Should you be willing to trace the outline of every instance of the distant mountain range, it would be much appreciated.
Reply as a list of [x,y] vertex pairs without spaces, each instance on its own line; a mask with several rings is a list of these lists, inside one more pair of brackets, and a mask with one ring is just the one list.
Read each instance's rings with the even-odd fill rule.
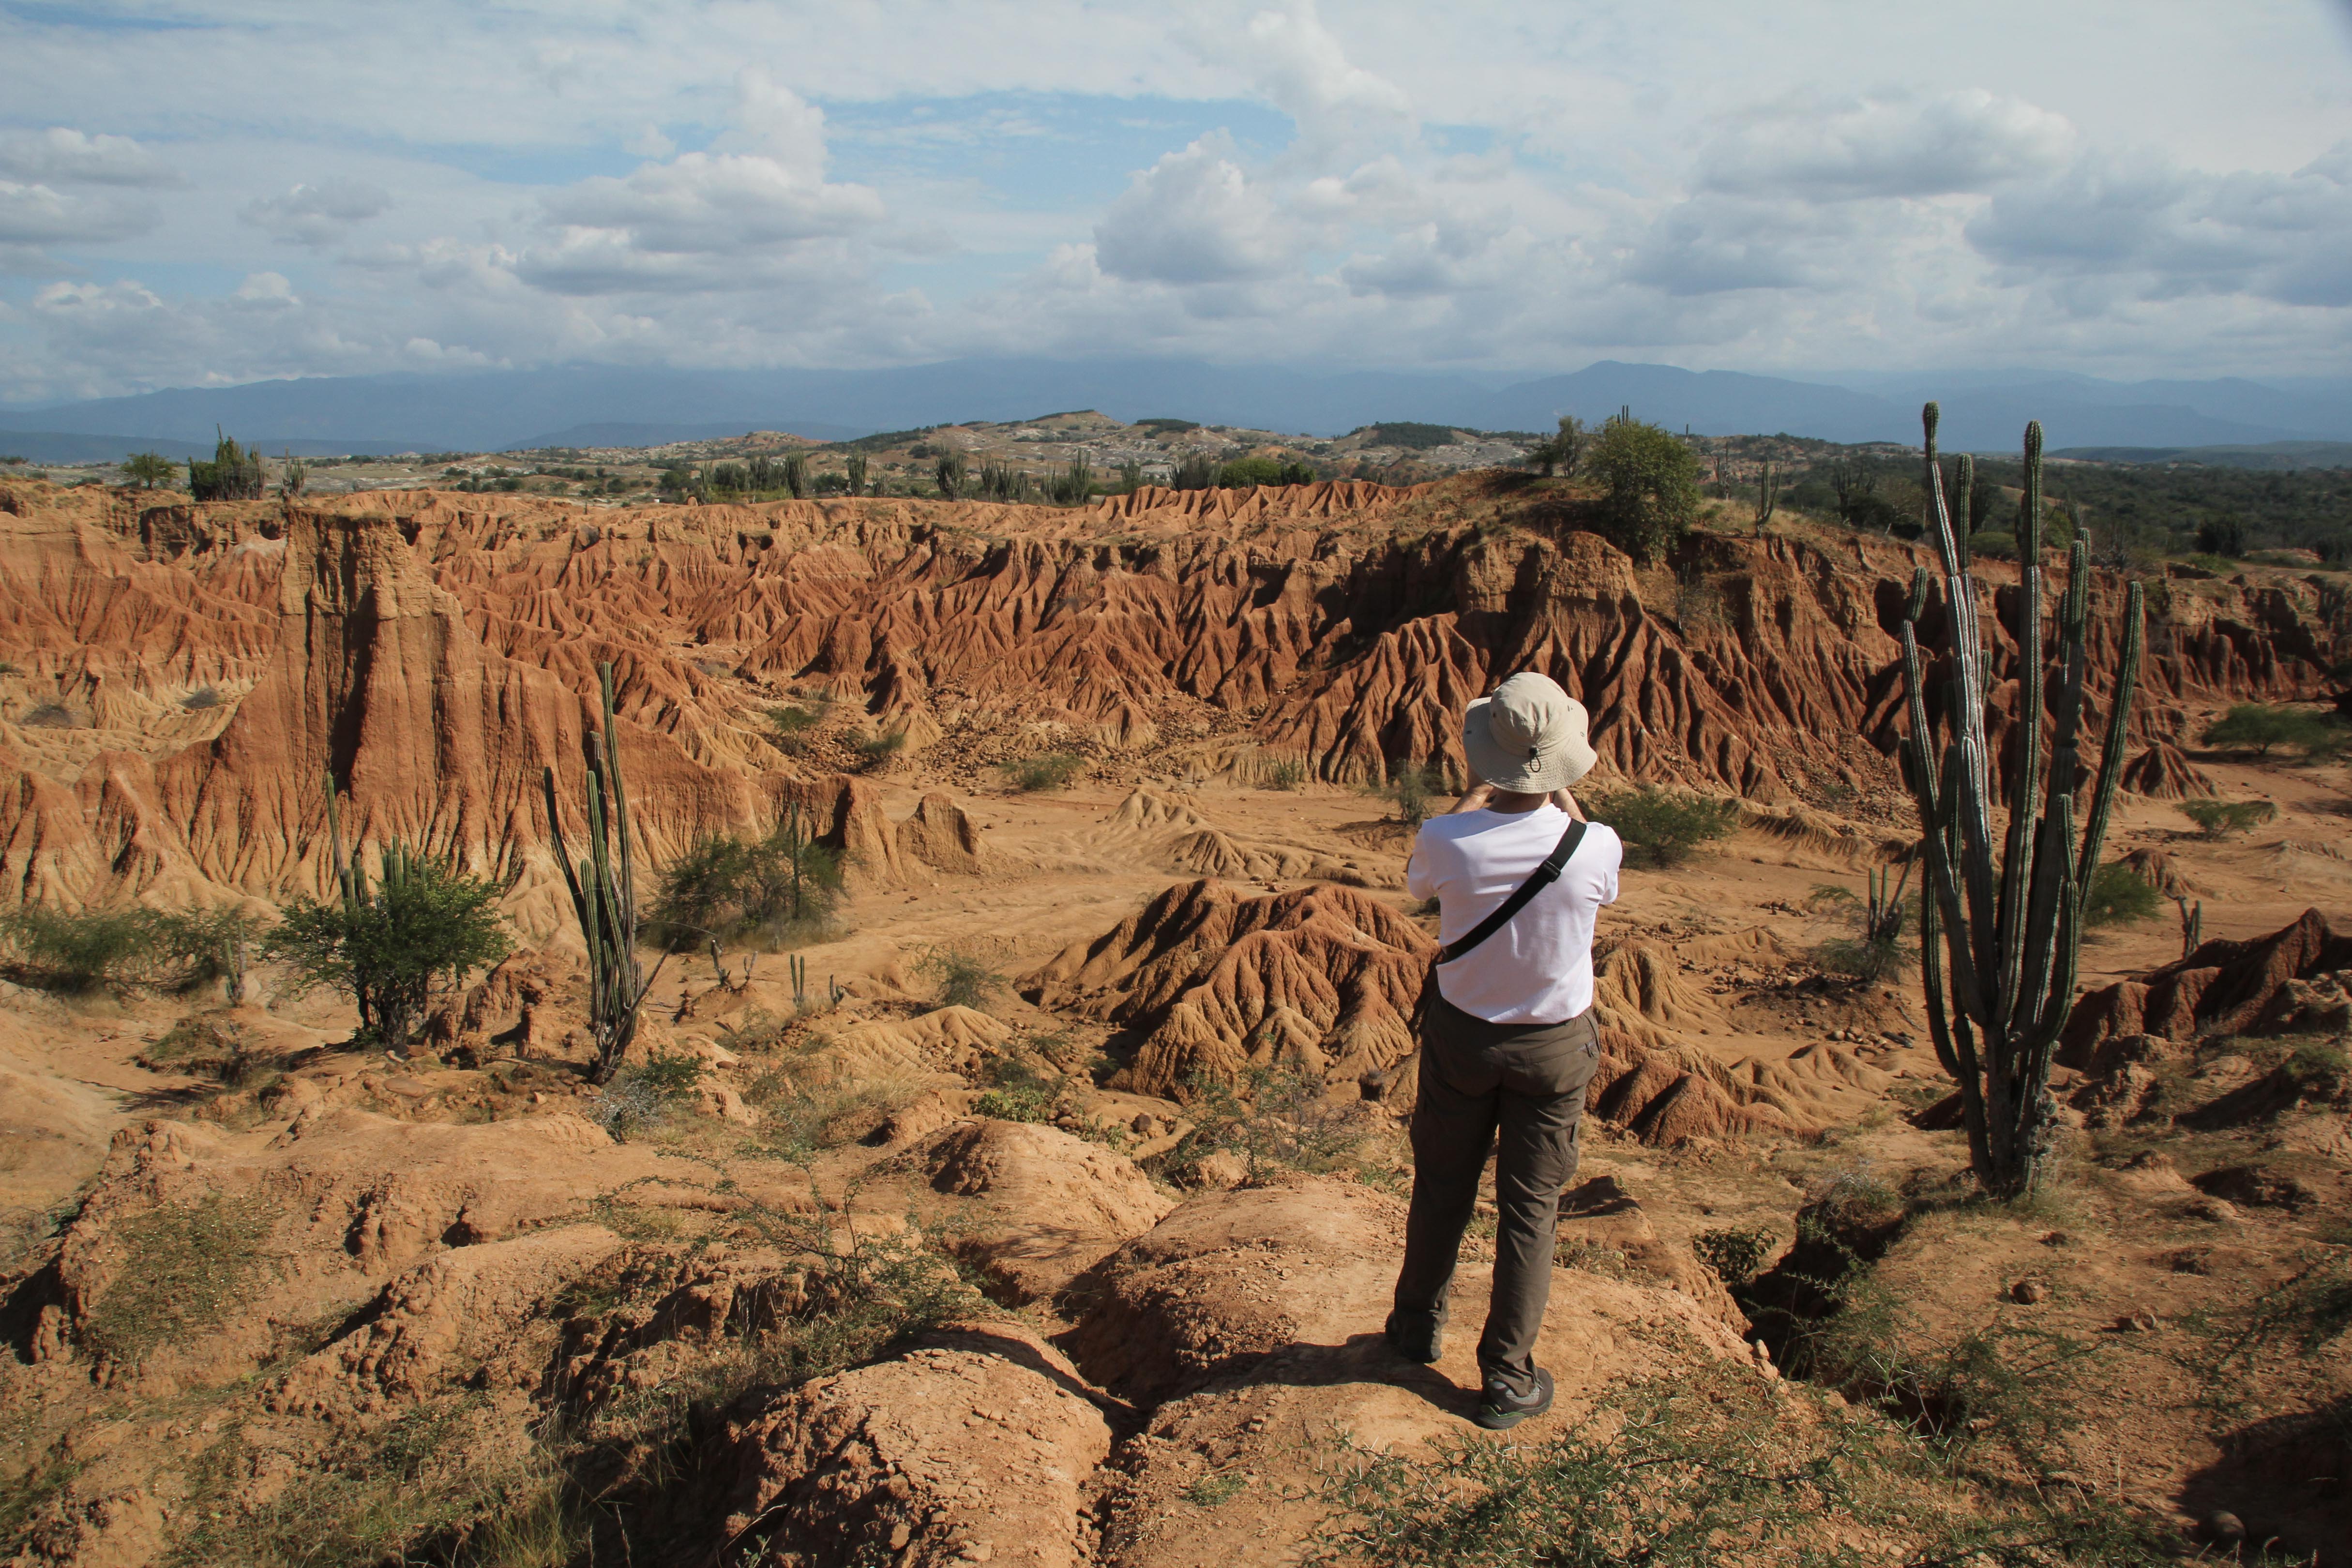
[[2239,447],[2352,439],[2352,378],[2262,383],[2239,378],[2123,383],[2038,372],[1824,375],[1807,380],[1604,361],[1564,375],[1499,384],[1473,376],[1391,372],[1327,373],[1180,361],[966,360],[883,370],[699,371],[593,366],[432,376],[404,374],[275,381],[0,411],[0,451],[50,462],[103,460],[136,445],[174,457],[210,453],[216,426],[269,454],[504,450],[555,446],[641,446],[770,428],[824,439],[964,420],[1008,421],[1090,407],[1126,420],[1158,416],[1325,437],[1383,420],[1421,420],[1488,430],[1549,430],[1561,414],[1596,421],[1623,407],[1668,427],[1711,435],[1784,433],[1841,442],[1918,442],[1920,403],[1932,395],[1942,404],[1941,442],[1949,449],[2013,452],[2028,418],[2041,418],[2053,448]]

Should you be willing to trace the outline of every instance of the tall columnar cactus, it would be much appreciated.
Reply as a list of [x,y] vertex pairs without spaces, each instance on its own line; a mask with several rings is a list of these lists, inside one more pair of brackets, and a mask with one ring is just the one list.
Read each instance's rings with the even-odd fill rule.
[[1932,708],[1916,626],[1929,597],[1927,569],[1916,572],[1901,637],[1909,719],[1906,764],[1921,820],[1927,872],[1922,905],[1922,973],[1930,1032],[1941,1063],[1958,1083],[1973,1167],[1986,1191],[2005,1197],[2032,1190],[2050,1146],[2054,1108],[2047,1089],[2052,1053],[2072,1004],[2084,906],[2117,783],[2143,645],[2143,590],[2132,584],[2102,754],[2082,831],[2076,832],[2077,758],[2086,678],[2087,551],[2079,535],[2071,548],[2055,664],[2045,658],[2042,609],[2042,427],[2027,426],[2018,542],[2022,580],[2015,603],[2019,689],[2013,752],[1999,825],[1985,712],[1993,656],[1979,627],[1977,585],[1965,553],[1965,521],[1955,526],[1936,455],[1937,404],[1924,407],[1928,528],[1943,568],[1948,673],[1939,708]]
[[550,827],[587,950],[590,982],[590,1031],[596,1053],[595,1082],[609,1082],[618,1070],[636,1029],[640,1009],[665,960],[657,960],[652,973],[646,973],[637,957],[637,910],[627,800],[618,760],[613,668],[609,662],[601,665],[602,730],[587,735],[586,825],[588,854],[574,863],[562,830],[553,768],[545,769],[543,778]]

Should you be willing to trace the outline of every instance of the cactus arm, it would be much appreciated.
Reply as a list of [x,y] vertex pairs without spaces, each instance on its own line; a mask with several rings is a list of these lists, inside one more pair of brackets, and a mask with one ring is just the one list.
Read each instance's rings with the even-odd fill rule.
[[[1962,1010],[1980,1025],[1989,1023],[1982,993],[1965,933],[1960,889],[1952,861],[1954,847],[1946,838],[1957,801],[1953,780],[1948,776],[1944,791],[1938,790],[1931,760],[1931,739],[1924,697],[1920,655],[1913,626],[1906,621],[1903,629],[1904,656],[1914,752],[1915,792],[1927,830],[1922,847],[1927,862],[1922,899],[1940,902],[1952,936],[1953,998]],[[1958,767],[1956,757],[1948,763],[1948,774]]]
[[1972,522],[1970,512],[1974,489],[1973,456],[1963,452],[1958,460],[1958,514],[1955,525],[1957,553],[1963,563],[1969,559]]
[[613,665],[608,660],[600,665],[604,738],[604,763],[610,787],[612,812],[619,858],[619,917],[631,943],[623,954],[633,977],[636,967],[634,952],[634,939],[636,924],[636,905],[627,799],[619,758]]
[[2080,889],[2086,889],[2103,844],[2127,739],[2128,719],[2136,696],[2137,682],[2144,649],[2144,592],[2141,584],[2135,581],[2128,588],[2125,643],[2116,677],[2108,725],[2103,743],[2101,763],[2087,819],[2075,880]]
[[1998,921],[2003,937],[1997,988],[2003,1017],[2030,1015],[2033,1003],[2023,984],[2028,931],[2027,903],[2032,893],[2032,869],[2037,838],[2034,806],[2041,784],[2042,715],[2046,699],[2042,653],[2041,591],[2041,518],[2042,428],[2037,421],[2028,423],[2024,438],[2024,484],[2019,535],[2021,584],[2014,630],[2018,646],[2018,765],[2009,783],[2009,811]]
[[1930,497],[1935,537],[1947,576],[1947,607],[1953,667],[1948,722],[1952,737],[1948,755],[1955,765],[1948,808],[1956,813],[1960,837],[1958,858],[1967,897],[1969,921],[1953,921],[1955,940],[1965,931],[1973,937],[1969,982],[1984,1011],[1970,1008],[1971,1016],[1990,1032],[1999,1029],[1998,997],[1985,994],[1976,976],[1996,973],[1995,907],[1990,807],[1984,794],[1989,777],[1983,690],[1987,662],[1973,586],[1961,563],[1940,477],[1933,477]]

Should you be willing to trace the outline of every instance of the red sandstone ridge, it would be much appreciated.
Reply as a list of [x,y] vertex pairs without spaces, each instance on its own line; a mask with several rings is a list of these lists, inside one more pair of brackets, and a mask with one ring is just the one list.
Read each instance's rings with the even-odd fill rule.
[[[2182,1043],[2207,1035],[2267,1033],[2293,1027],[2342,1027],[2348,1020],[2302,1016],[2308,1005],[2330,1008],[2343,997],[2343,983],[2328,976],[2352,968],[2352,935],[2336,934],[2318,910],[2310,910],[2294,923],[2266,936],[2241,941],[2210,940],[2179,961],[2084,995],[2074,1005],[2055,1054],[2060,1064],[2100,1072],[2110,1067],[2114,1043],[2145,1036]],[[2321,982],[2325,995],[2314,992],[2312,982]]]
[[[147,510],[28,485],[0,529],[0,656],[20,670],[0,691],[0,879],[11,898],[215,897],[318,886],[318,783],[331,766],[350,781],[363,829],[418,839],[534,884],[543,831],[530,784],[545,763],[577,779],[580,709],[605,659],[620,677],[624,753],[657,851],[708,829],[752,827],[798,800],[883,876],[902,874],[901,846],[937,845],[958,869],[972,864],[952,829],[927,822],[903,836],[836,775],[856,762],[846,740],[895,731],[934,779],[974,781],[993,763],[1051,746],[1223,769],[1253,746],[1334,781],[1363,780],[1410,756],[1461,770],[1453,715],[1507,670],[1548,669],[1593,710],[1596,744],[1615,772],[1777,797],[1823,784],[1887,785],[1901,715],[1893,627],[1921,552],[1894,540],[1693,537],[1675,569],[1711,595],[1672,614],[1622,553],[1475,479],[1407,489],[1331,484],[1207,495],[1150,489],[1083,510],[874,500],[593,511],[539,499],[375,491],[311,509],[259,502]],[[2189,707],[2319,695],[2326,664],[2352,649],[2352,612],[2340,596],[2291,578],[2264,584],[2154,583],[2146,691],[2133,727],[2144,744],[2179,735]],[[845,720],[793,756],[771,745],[761,708],[822,690]],[[2092,588],[2094,700],[2118,639],[2122,583],[2104,574]],[[1252,846],[1170,845],[1170,864],[1257,871]],[[24,727],[37,696],[70,710],[68,728]],[[2014,684],[1993,699],[1996,730],[2014,703]],[[1988,564],[1990,603],[2016,594]]]

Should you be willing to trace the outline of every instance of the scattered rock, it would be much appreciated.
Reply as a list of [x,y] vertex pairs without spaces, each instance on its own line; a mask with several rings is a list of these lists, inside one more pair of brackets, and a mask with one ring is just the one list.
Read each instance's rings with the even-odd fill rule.
[[2012,1300],[2021,1304],[2032,1305],[2040,1303],[2049,1297],[2051,1289],[2047,1282],[2038,1278],[2029,1277],[2016,1281],[2011,1288],[2010,1294]]
[[2208,1539],[2217,1545],[2231,1546],[2242,1542],[2247,1537],[2247,1527],[2234,1512],[2218,1510],[2208,1515],[2203,1523]]

